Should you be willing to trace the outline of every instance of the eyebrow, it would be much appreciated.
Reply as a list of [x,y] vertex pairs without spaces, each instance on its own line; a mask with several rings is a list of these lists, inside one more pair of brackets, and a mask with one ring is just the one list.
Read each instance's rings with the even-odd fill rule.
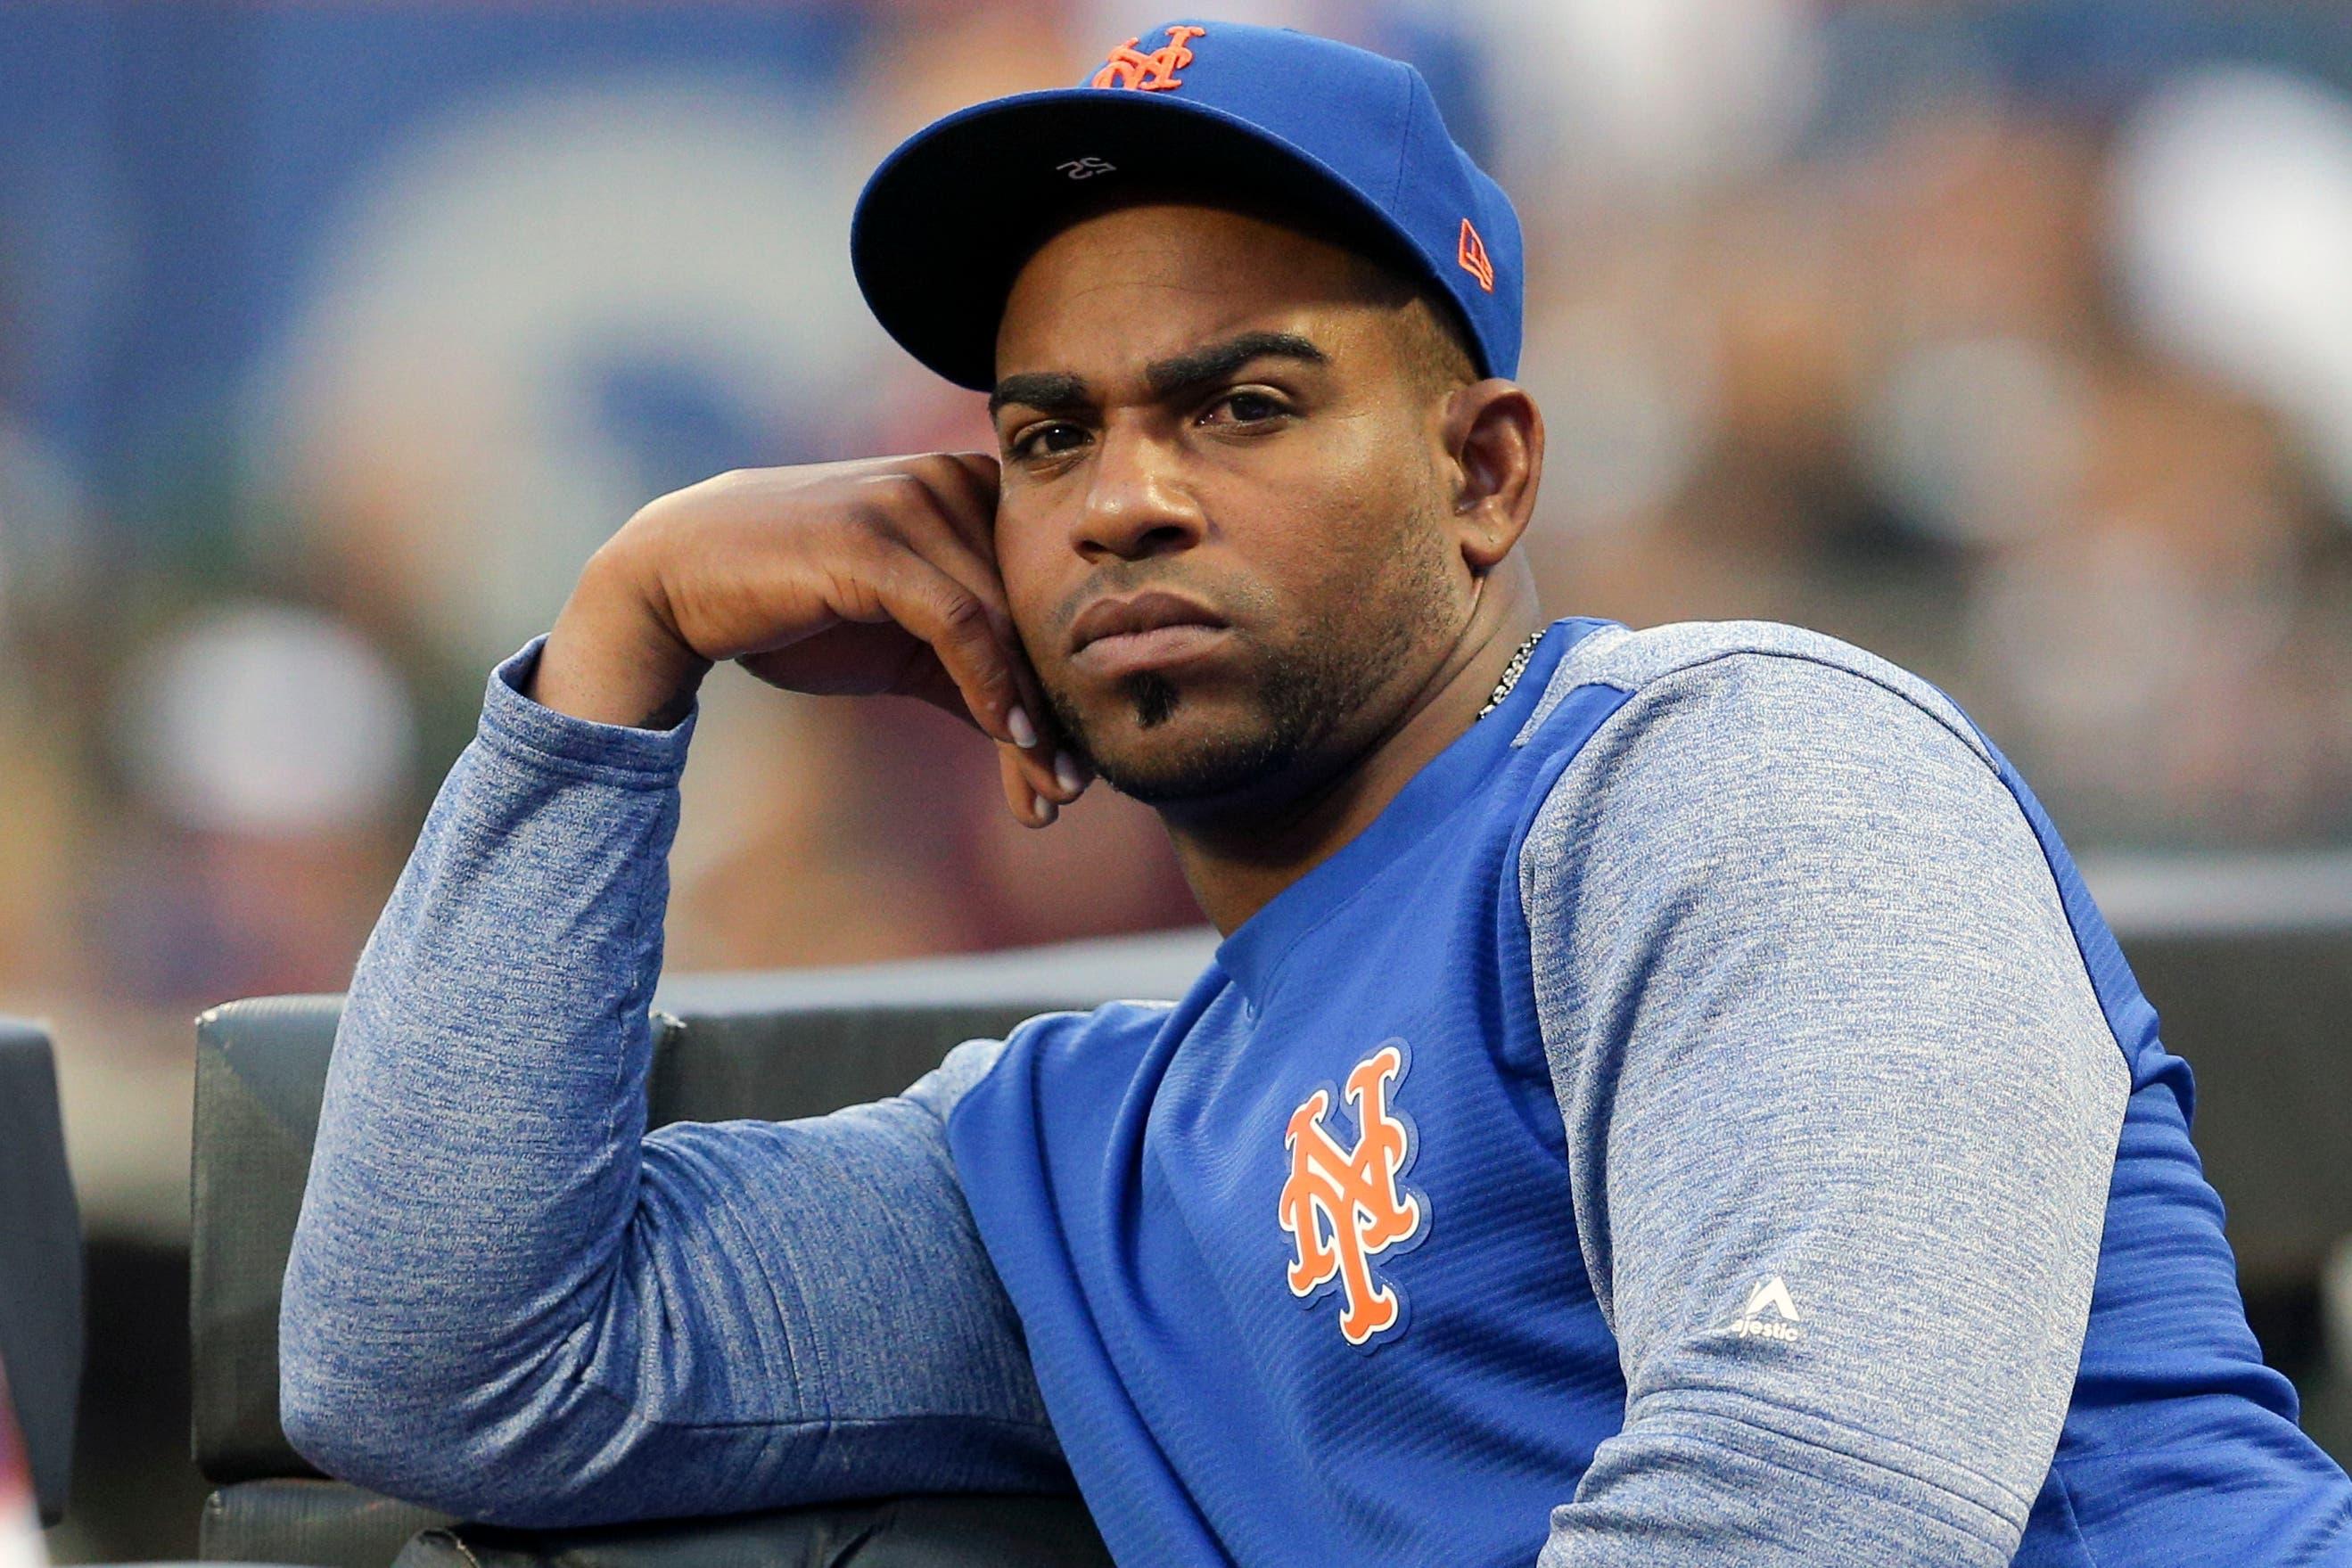
[[[1145,380],[1156,397],[1164,400],[1225,380],[1249,362],[1264,358],[1281,358],[1316,365],[1328,363],[1328,356],[1308,339],[1294,332],[1254,331],[1152,362],[1145,367]],[[998,382],[988,402],[992,419],[1007,404],[1017,403],[1053,414],[1074,414],[1092,410],[1095,398],[1086,381],[1066,371],[1021,372]]]
[[1020,372],[999,381],[991,394],[987,409],[992,419],[1007,404],[1017,403],[1049,413],[1068,414],[1087,412],[1094,404],[1093,393],[1082,378],[1067,372]]
[[1309,340],[1294,332],[1254,331],[1149,364],[1144,371],[1148,384],[1162,399],[1229,378],[1244,365],[1261,358],[1283,358],[1317,365],[1328,363],[1328,356]]

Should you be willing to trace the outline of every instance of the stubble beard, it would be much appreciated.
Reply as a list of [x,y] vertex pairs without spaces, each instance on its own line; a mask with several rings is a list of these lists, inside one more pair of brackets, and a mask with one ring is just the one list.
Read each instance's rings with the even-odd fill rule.
[[[1122,794],[1153,806],[1213,799],[1259,786],[1321,756],[1340,731],[1412,660],[1421,644],[1447,622],[1447,583],[1433,557],[1414,551],[1413,565],[1393,574],[1383,604],[1349,607],[1322,615],[1288,646],[1269,652],[1255,686],[1254,718],[1184,742],[1120,748],[1122,753],[1105,757],[1091,745],[1083,717],[1061,692],[1047,688],[1046,699],[1063,734],[1090,770]],[[1149,669],[1122,678],[1118,686],[1139,733],[1160,729],[1182,712],[1186,701],[1181,681]]]

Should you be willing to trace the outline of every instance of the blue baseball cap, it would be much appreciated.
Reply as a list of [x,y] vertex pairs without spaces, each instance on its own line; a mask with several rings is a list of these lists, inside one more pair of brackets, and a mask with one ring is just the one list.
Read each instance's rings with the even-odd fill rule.
[[1294,30],[1203,19],[1164,23],[1115,48],[1079,87],[1022,93],[974,105],[938,120],[904,141],[877,169],[859,195],[850,231],[853,271],[876,318],[919,361],[961,387],[993,386],[995,338],[1003,306],[1021,265],[1060,225],[1125,185],[1172,195],[1225,196],[1327,226],[1405,267],[1458,309],[1481,375],[1514,376],[1520,349],[1523,299],[1521,229],[1508,197],[1449,136],[1426,81],[1407,63]]

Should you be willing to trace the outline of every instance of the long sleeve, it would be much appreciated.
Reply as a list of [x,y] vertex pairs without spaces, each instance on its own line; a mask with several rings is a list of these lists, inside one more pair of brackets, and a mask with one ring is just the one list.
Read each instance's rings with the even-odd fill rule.
[[1936,697],[1812,659],[1749,652],[1644,679],[1559,779],[1525,842],[1520,867],[1546,1046],[1567,1129],[1578,1237],[1628,1385],[1624,1422],[1553,1517],[1542,1568],[2002,1568],[2011,1562],[2057,1442],[2081,1351],[2127,1081],[2030,824],[1962,721]]
[[1068,1490],[1072,1484],[1039,1397],[1016,1319],[979,1239],[946,1148],[946,1113],[1002,1051],[1000,1040],[968,1041],[904,1094],[818,1118],[645,1128],[650,997],[660,970],[669,849],[692,716],[669,732],[597,725],[555,713],[521,695],[542,638],[492,674],[478,733],[454,767],[357,967],[338,1037],[281,1312],[281,1396],[289,1437],[322,1469],[379,1490],[488,1521],[548,1524],[730,1511],[906,1490]]

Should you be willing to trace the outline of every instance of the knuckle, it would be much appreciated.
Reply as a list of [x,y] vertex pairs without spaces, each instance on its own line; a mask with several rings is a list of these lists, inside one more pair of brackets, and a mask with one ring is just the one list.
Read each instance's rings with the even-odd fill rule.
[[965,463],[954,455],[932,452],[919,459],[912,471],[960,487],[971,478],[971,470]]
[[756,477],[756,472],[738,467],[721,471],[673,493],[663,500],[684,499],[706,499],[720,497],[730,497],[748,487]]
[[638,536],[665,526],[682,507],[691,504],[684,498],[690,493],[680,489],[656,497],[641,505],[614,538],[617,538],[625,534]]
[[968,591],[957,587],[944,587],[941,591],[941,612],[944,624],[952,632],[963,636],[984,635],[992,636],[993,630],[986,605]]
[[871,575],[836,568],[826,572],[827,597],[844,612],[861,619],[886,611],[881,586]]
[[872,505],[895,511],[922,505],[929,490],[918,475],[902,467],[893,467],[869,476],[860,486]]
[[898,537],[885,513],[866,504],[849,507],[835,517],[829,531],[828,547],[846,559],[877,569],[893,559],[898,551]]

